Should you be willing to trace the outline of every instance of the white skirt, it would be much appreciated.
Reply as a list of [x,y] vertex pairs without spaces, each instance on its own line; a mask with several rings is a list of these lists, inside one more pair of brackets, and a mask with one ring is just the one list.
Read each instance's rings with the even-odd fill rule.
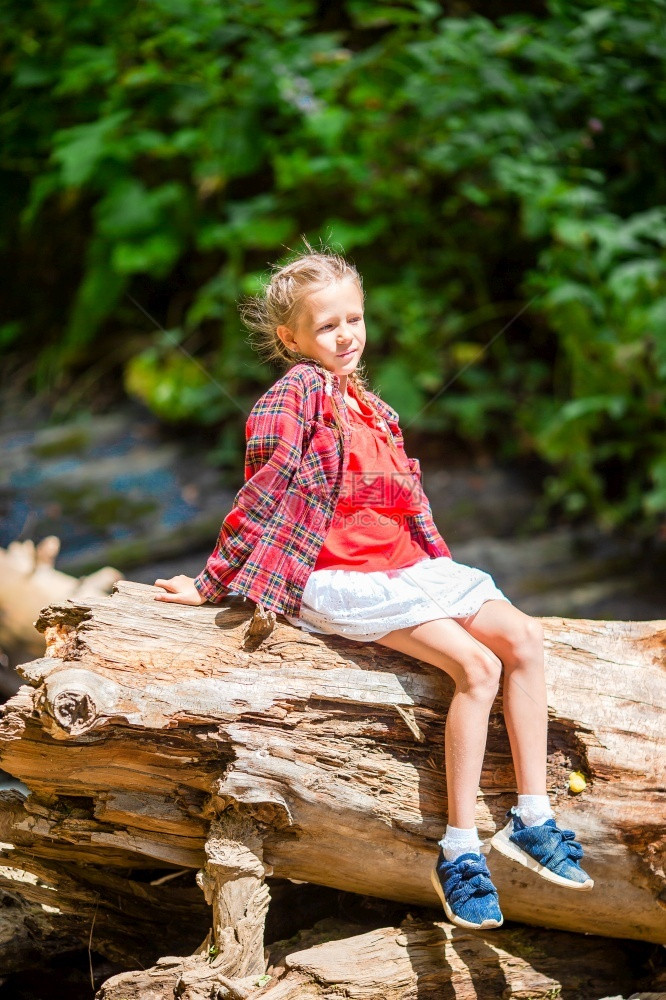
[[335,569],[316,570],[311,573],[304,589],[299,617],[285,616],[290,623],[307,631],[339,635],[362,642],[374,641],[394,630],[417,625],[431,620],[445,618],[464,618],[476,612],[485,601],[494,599],[510,602],[486,572],[454,561],[449,557],[426,558],[414,565],[398,570],[365,572]]

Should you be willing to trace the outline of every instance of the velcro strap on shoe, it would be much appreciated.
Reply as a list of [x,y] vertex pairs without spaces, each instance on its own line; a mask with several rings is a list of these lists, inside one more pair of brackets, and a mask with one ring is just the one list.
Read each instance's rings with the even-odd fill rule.
[[464,871],[455,871],[451,873],[445,884],[445,892],[451,903],[464,903],[473,896],[482,896],[490,893],[495,894],[496,890],[490,878],[484,858],[478,862],[465,862]]

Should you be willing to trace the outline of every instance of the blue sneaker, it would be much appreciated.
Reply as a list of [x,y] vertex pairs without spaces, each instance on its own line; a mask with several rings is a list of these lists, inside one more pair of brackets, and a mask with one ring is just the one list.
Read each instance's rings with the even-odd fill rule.
[[456,861],[448,862],[440,848],[439,856],[431,874],[432,883],[443,905],[447,917],[453,924],[470,929],[481,929],[499,927],[504,922],[499,906],[497,891],[491,880],[485,857],[473,852],[463,854]]
[[509,821],[506,826],[492,837],[490,844],[507,857],[525,866],[553,883],[579,890],[591,889],[595,883],[580,866],[579,861],[583,854],[582,846],[576,841],[574,832],[570,830],[560,830],[552,818],[539,825],[526,826],[516,811],[515,806],[507,814]]

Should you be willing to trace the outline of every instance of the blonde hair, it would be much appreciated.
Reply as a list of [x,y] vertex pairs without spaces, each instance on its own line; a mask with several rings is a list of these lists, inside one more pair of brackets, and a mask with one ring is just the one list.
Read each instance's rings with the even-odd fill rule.
[[[303,311],[307,298],[314,292],[331,283],[349,280],[355,281],[363,300],[364,294],[361,276],[355,266],[340,255],[322,247],[322,251],[315,251],[303,236],[306,251],[295,256],[285,266],[274,265],[273,272],[260,294],[244,299],[239,306],[242,321],[250,333],[250,343],[265,361],[283,363],[288,369],[301,362],[309,363],[323,371],[323,366],[315,360],[288,348],[277,334],[277,326],[284,325],[295,328]],[[357,395],[379,417],[377,410],[367,393],[367,377],[364,366],[360,361],[355,370],[346,377]],[[330,396],[338,429],[342,430],[343,423],[335,399]],[[391,447],[397,450],[390,430],[388,436]]]

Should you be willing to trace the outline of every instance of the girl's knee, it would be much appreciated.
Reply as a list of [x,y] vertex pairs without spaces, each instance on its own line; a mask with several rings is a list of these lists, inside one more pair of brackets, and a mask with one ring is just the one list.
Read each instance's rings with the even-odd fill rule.
[[461,686],[465,691],[480,700],[488,700],[492,702],[496,696],[499,686],[502,668],[502,661],[489,649],[479,649],[466,658],[465,663],[461,664],[463,671],[463,678]]
[[507,658],[511,665],[526,666],[541,662],[544,639],[544,631],[540,621],[522,613],[521,618],[512,626],[511,633],[508,637],[510,648],[510,654]]

